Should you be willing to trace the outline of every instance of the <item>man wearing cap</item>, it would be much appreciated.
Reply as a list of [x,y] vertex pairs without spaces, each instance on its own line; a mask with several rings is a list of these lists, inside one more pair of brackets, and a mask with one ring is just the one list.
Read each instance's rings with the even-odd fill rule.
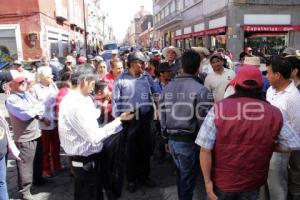
[[[272,58],[271,64],[267,70],[267,77],[271,86],[268,90],[266,96],[267,100],[273,105],[280,109],[284,118],[294,130],[295,132],[300,133],[300,94],[294,83],[291,79],[291,71],[292,67],[290,62],[285,58],[277,57]],[[275,200],[283,200],[287,199],[288,191],[288,167],[290,156],[289,154],[274,153],[271,160],[270,165],[268,181],[268,186],[270,195],[270,199]]]
[[18,60],[17,60],[15,61],[14,61],[13,65],[15,70],[19,72],[20,74],[26,78],[29,83],[30,81],[30,84],[32,84],[34,80],[34,74],[23,68],[23,66],[22,61]]
[[162,93],[161,92],[169,82],[171,79],[171,73],[172,69],[170,67],[168,62],[164,62],[159,64],[156,71],[155,71],[157,78],[154,82],[154,87],[158,89],[158,93]]
[[180,62],[177,60],[181,57],[181,53],[179,49],[173,46],[170,46],[163,49],[162,53],[164,57],[166,62],[168,62],[172,70],[172,76],[171,74],[172,79],[177,75],[180,70],[181,66]]
[[10,85],[12,93],[8,97],[5,103],[7,109],[9,114],[12,127],[14,134],[14,138],[17,146],[20,151],[20,159],[22,160],[17,161],[18,178],[19,192],[22,196],[23,199],[32,199],[30,191],[33,180],[35,184],[41,184],[45,182],[42,178],[42,149],[40,135],[41,137],[38,121],[48,123],[46,119],[42,117],[44,113],[44,106],[37,101],[27,90],[27,79],[15,70],[10,71],[12,79]]
[[224,68],[223,64],[224,60],[221,55],[217,53],[211,56],[210,61],[211,65],[213,69],[213,72],[207,75],[206,79],[205,77],[204,85],[212,92],[214,97],[214,101],[217,102],[223,99],[224,97],[226,87],[231,80],[235,77],[235,73],[234,71],[230,69]]
[[212,102],[212,94],[201,84],[195,79],[199,69],[200,57],[198,53],[192,50],[185,51],[181,58],[183,74],[175,77],[173,81],[169,82],[162,92],[159,104],[161,130],[168,142],[167,146],[173,158],[177,171],[177,191],[179,200],[192,200],[194,188],[195,188],[196,181],[199,164],[198,159],[199,154],[198,149],[194,143],[197,134],[207,110]]
[[[269,165],[273,151],[286,152],[300,148],[300,139],[298,135],[289,125],[284,119],[279,109],[271,105],[262,98],[262,89],[263,83],[260,70],[254,67],[242,67],[239,71],[235,79],[235,94],[228,98],[218,102],[214,106],[209,112],[202,125],[199,132],[195,143],[201,147],[200,152],[200,163],[204,178],[206,189],[209,199],[214,200],[241,200],[245,199],[250,200],[258,200],[259,188],[267,182]],[[272,200],[278,198],[271,198]]]
[[153,149],[153,138],[150,129],[151,120],[153,120],[153,105],[151,89],[148,79],[144,74],[142,67],[146,61],[145,56],[140,52],[131,52],[128,57],[128,69],[121,74],[114,82],[113,95],[113,115],[116,117],[123,113],[128,111],[135,112],[135,119],[125,124],[125,128],[127,137],[126,142],[126,173],[128,184],[128,190],[131,192],[136,192],[138,182],[147,186],[155,186],[154,182],[149,178],[150,170],[150,159]]

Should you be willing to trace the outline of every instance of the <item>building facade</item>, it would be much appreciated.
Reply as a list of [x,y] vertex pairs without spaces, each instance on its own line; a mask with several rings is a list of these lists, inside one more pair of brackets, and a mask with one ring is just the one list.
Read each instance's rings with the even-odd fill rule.
[[261,0],[170,0],[166,1],[162,0],[154,0],[154,43],[158,44],[160,48],[171,45],[184,49],[190,48],[192,46],[205,46],[209,48],[225,48],[233,52],[234,58],[236,59],[245,46],[250,46],[256,50],[268,54],[276,54],[282,50],[285,46],[291,46],[300,47],[300,0],[273,1]]
[[[55,0],[51,1],[37,0],[28,0],[24,1],[16,0],[2,0],[1,4],[6,6],[0,6],[0,48],[2,53],[4,52],[14,59],[37,59],[43,56],[50,57],[54,55],[58,57],[65,57],[71,50],[75,50],[79,53],[85,55],[86,48],[92,47],[95,48],[101,39],[99,35],[100,30],[91,27],[96,27],[97,19],[97,10],[99,7],[99,2],[96,0]],[[89,42],[85,43],[86,39]],[[85,37],[85,32],[87,33]]]

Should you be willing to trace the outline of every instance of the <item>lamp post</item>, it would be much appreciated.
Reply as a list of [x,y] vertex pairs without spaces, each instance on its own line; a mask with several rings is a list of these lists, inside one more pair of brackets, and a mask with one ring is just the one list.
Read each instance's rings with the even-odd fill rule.
[[87,32],[86,28],[87,30],[86,25],[86,19],[85,4],[85,0],[83,0],[83,17],[84,21],[83,19],[84,25],[84,37],[85,43],[84,41],[85,45],[84,44],[85,48],[86,56],[88,55],[87,42]]
[[105,15],[102,16],[103,26],[103,31],[102,29],[103,35],[103,43],[105,39]]

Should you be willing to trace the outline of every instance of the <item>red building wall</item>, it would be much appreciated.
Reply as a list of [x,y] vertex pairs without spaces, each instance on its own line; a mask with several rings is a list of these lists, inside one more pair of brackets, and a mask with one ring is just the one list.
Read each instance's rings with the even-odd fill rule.
[[[56,19],[56,8],[54,0],[49,1],[43,0],[1,0],[0,13],[0,24],[20,24],[21,34],[22,47],[23,51],[23,59],[39,59],[42,55],[46,55],[45,50],[46,52],[45,45],[42,43],[46,42],[45,33],[45,27],[48,25],[55,28],[62,30],[70,34],[70,41],[75,37],[75,32],[80,33],[80,36],[83,37],[83,32],[81,29],[71,28],[68,20],[64,21]],[[64,9],[68,10],[68,1],[73,1],[79,6],[81,11],[83,10],[83,0],[62,0],[62,5]],[[28,38],[28,34],[31,32],[36,32],[38,35],[38,39],[35,46],[30,45]],[[83,13],[81,19],[83,23]],[[68,12],[67,17],[68,19]]]

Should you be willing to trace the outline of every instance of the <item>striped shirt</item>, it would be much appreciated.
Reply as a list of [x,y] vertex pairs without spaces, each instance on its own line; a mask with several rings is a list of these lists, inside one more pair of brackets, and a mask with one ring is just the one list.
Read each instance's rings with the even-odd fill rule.
[[70,90],[66,96],[62,100],[60,105],[59,116],[59,134],[61,145],[64,150],[68,155],[87,156],[101,151],[103,146],[103,140],[113,134],[118,132],[122,130],[121,122],[118,118],[111,122],[100,128],[98,124],[97,119],[100,115],[99,111],[95,106],[92,100],[89,96],[84,96],[78,91],[74,90]]

